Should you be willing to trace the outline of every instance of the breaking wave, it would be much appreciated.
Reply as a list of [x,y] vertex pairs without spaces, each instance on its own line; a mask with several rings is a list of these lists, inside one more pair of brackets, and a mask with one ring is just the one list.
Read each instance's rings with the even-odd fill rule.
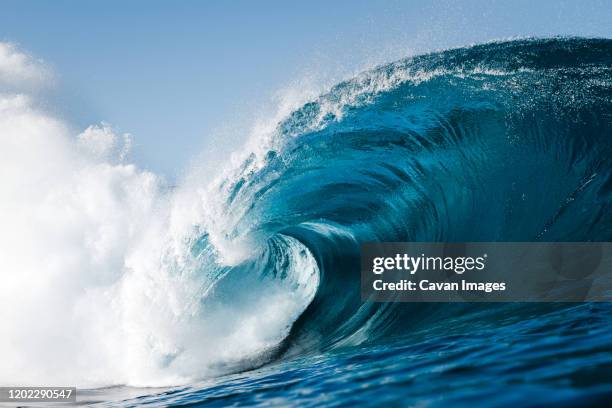
[[0,318],[8,335],[0,338],[3,355],[0,383],[47,384],[50,377],[60,385],[169,385],[246,369],[275,359],[374,342],[426,325],[431,319],[485,307],[481,305],[426,305],[361,303],[359,291],[359,243],[369,241],[609,241],[612,237],[612,40],[566,38],[498,42],[418,56],[376,68],[340,84],[285,116],[233,167],[222,172],[211,182],[195,180],[171,190],[156,176],[123,162],[130,137],[118,135],[107,125],[93,126],[75,138],[64,124],[42,112],[21,94],[4,94],[0,107],[2,189],[0,205],[0,262],[4,282],[0,289]]

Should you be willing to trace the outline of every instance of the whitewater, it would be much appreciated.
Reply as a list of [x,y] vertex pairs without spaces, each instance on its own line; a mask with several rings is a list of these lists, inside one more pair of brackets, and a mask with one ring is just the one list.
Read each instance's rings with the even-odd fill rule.
[[161,178],[125,161],[132,140],[129,134],[115,134],[109,124],[93,125],[80,132],[45,111],[34,97],[52,76],[45,66],[8,43],[0,47],[0,135],[0,170],[2,185],[0,196],[0,262],[3,282],[0,288],[0,318],[4,325],[0,343],[1,356],[0,383],[7,385],[51,385],[72,384],[91,387],[120,384],[153,386],[179,384],[257,362],[286,336],[291,324],[312,298],[318,282],[316,265],[310,253],[290,237],[279,238],[284,247],[279,254],[260,253],[261,260],[286,268],[283,279],[261,278],[249,264],[232,269],[232,283],[220,283],[238,250],[229,249],[224,260],[213,246],[198,249],[204,230],[223,239],[223,214],[210,203],[216,199],[214,191],[206,190],[206,184],[187,186],[171,191]]
[[[398,386],[389,403],[406,403],[423,392],[436,404],[436,390],[446,387],[450,401],[469,403],[474,396],[462,393],[464,383],[452,373],[471,373],[476,389],[503,405],[513,401],[494,399],[500,388],[526,386],[521,392],[539,402],[555,402],[555,398],[606,397],[606,369],[612,362],[611,309],[605,305],[421,305],[361,302],[359,294],[359,243],[377,241],[609,241],[612,237],[612,41],[604,39],[555,38],[495,42],[407,58],[362,73],[298,104],[281,109],[224,168],[213,174],[192,173],[178,186],[169,186],[163,178],[128,162],[132,137],[103,122],[80,130],[47,110],[38,96],[54,77],[44,64],[10,44],[0,44],[0,321],[4,322],[0,342],[0,382],[4,385],[75,385],[79,387],[164,387],[172,392],[141,391],[159,405],[221,399],[226,403],[260,403],[271,397],[317,405],[316,394],[328,393],[344,403],[358,402],[365,384]],[[518,384],[516,375],[532,374],[533,385]],[[304,381],[315,391],[302,393]],[[542,392],[560,386],[560,394]],[[320,383],[307,382],[320,375]]]

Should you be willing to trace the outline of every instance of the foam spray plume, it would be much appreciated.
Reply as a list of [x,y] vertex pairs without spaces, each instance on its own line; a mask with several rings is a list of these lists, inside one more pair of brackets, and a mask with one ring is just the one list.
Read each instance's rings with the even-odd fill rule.
[[[0,171],[2,182],[0,197],[0,262],[3,282],[0,288],[0,317],[5,335],[0,338],[1,357],[0,382],[6,385],[59,385],[98,386],[120,384],[155,386],[177,384],[258,362],[285,337],[292,322],[311,299],[318,279],[312,256],[292,238],[282,237],[282,247],[269,246],[255,261],[232,268],[232,280],[225,277],[229,269],[202,235],[207,197],[180,190],[171,193],[160,178],[125,161],[131,136],[115,134],[109,124],[93,125],[81,132],[73,132],[69,125],[41,110],[32,94],[48,79],[45,67],[10,44],[0,44],[0,82],[4,88],[0,98]],[[238,298],[233,295],[237,290],[244,294]],[[257,295],[258,287],[265,299]],[[197,200],[187,204],[186,198]]]

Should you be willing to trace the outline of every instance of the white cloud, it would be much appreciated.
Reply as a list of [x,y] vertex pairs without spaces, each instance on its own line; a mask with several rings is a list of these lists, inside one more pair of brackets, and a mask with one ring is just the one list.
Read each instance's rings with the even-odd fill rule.
[[91,125],[80,134],[77,137],[79,148],[85,153],[89,155],[93,158],[107,160],[114,157],[122,161],[128,153],[131,145],[131,136],[126,133],[120,136],[116,135],[112,128],[108,123],[103,122],[99,125]]
[[18,90],[25,88],[37,88],[48,84],[51,78],[51,72],[41,61],[35,59],[20,51],[15,45],[10,43],[0,42],[0,89]]

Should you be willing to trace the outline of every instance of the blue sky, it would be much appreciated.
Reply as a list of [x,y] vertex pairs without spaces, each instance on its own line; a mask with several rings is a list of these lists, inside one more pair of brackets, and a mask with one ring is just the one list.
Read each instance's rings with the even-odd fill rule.
[[135,141],[132,157],[141,166],[173,178],[179,176],[198,152],[226,153],[240,143],[253,119],[273,109],[275,93],[303,77],[328,84],[373,64],[391,61],[410,54],[513,36],[575,35],[612,37],[612,1],[481,1],[317,1],[299,2],[277,1],[86,1],[25,1],[4,0],[0,14],[0,41],[9,41],[49,64],[57,76],[55,90],[47,96],[49,107],[80,128],[104,120],[120,131],[132,133]]

